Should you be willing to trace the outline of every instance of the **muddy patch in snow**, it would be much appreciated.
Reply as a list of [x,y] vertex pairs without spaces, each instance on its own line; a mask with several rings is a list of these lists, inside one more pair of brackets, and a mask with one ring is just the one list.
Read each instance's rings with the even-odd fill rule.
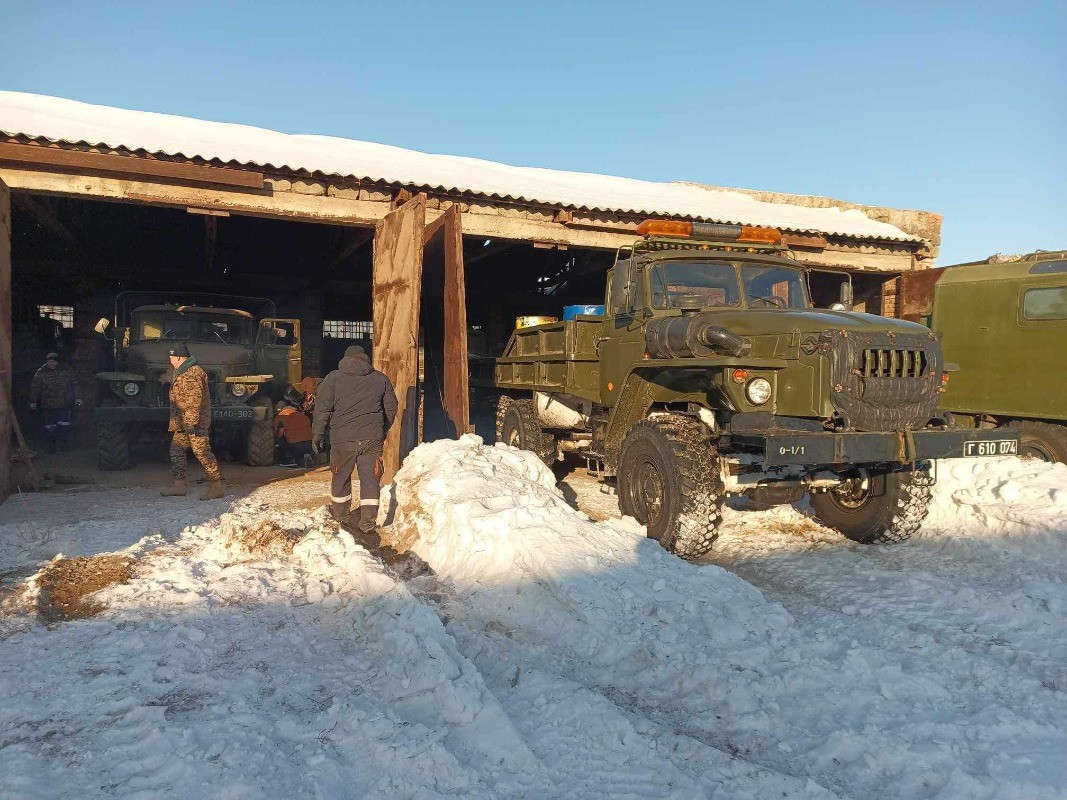
[[247,526],[238,526],[227,531],[227,542],[244,550],[250,555],[263,558],[290,555],[296,545],[305,534],[305,530],[287,530],[268,518]]
[[39,587],[37,611],[40,618],[48,623],[93,617],[106,607],[92,597],[95,593],[112,586],[129,583],[134,576],[136,561],[131,556],[110,554],[90,557],[58,558],[41,570],[36,579]]

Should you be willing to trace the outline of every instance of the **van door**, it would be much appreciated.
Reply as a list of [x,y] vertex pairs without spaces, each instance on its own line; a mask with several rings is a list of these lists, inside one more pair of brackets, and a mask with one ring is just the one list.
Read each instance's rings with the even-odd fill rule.
[[260,321],[256,342],[257,360],[257,368],[261,374],[271,373],[275,376],[271,397],[279,397],[287,385],[299,383],[302,378],[302,369],[300,321],[296,319],[281,319],[267,318]]

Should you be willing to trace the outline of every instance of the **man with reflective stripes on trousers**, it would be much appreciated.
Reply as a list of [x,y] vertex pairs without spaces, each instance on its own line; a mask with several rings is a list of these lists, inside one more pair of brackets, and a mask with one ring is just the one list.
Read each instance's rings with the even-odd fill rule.
[[321,451],[328,430],[331,450],[331,512],[344,528],[351,522],[352,473],[357,472],[360,489],[360,503],[359,530],[368,533],[375,530],[379,503],[382,448],[386,432],[393,423],[398,406],[393,387],[385,375],[373,369],[363,347],[349,346],[337,369],[331,373],[320,383],[313,415],[313,448]]

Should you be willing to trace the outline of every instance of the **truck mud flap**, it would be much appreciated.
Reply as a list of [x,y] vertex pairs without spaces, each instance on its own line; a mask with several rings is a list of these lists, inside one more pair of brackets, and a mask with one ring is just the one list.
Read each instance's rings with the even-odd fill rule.
[[765,466],[801,465],[820,466],[878,463],[909,463],[917,460],[1018,455],[1018,436],[1003,429],[991,430],[915,431],[906,436],[895,433],[829,433],[731,437],[734,443],[763,448]]

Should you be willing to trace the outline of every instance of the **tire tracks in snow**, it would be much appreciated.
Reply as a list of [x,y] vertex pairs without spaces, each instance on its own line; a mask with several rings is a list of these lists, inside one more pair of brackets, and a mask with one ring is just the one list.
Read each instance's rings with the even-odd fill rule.
[[[1004,580],[999,586],[973,580],[975,572],[1004,576],[993,566],[981,563],[971,570],[967,559],[930,551],[921,541],[891,548],[864,547],[845,542],[815,547],[800,554],[779,556],[743,551],[744,543],[729,543],[729,557],[720,550],[714,562],[734,572],[786,607],[802,625],[816,608],[835,615],[855,629],[850,634],[872,646],[881,646],[871,628],[896,631],[895,641],[912,645],[928,640],[944,650],[949,664],[951,651],[957,649],[1009,672],[1004,681],[1005,692],[1023,681],[1039,684],[1030,688],[1063,694],[1067,689],[1067,626],[1047,602],[1026,595],[1023,586],[1013,591]],[[1018,628],[1020,619],[1031,625],[1030,631]],[[1015,609],[1019,603],[1029,607]]]

